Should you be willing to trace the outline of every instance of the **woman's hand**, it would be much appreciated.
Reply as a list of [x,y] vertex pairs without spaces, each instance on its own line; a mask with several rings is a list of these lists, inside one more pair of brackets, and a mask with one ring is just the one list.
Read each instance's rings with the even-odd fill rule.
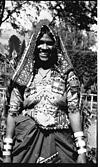
[[84,152],[83,154],[79,154],[77,159],[77,163],[86,163],[86,154]]
[[11,156],[5,156],[3,159],[3,163],[11,163]]

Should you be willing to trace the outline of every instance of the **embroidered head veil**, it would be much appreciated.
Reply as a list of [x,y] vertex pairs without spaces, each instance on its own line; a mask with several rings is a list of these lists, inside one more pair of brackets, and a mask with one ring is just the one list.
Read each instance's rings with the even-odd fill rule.
[[66,50],[62,40],[60,36],[57,31],[55,31],[50,23],[46,18],[45,20],[41,20],[37,25],[32,36],[31,35],[30,41],[23,54],[20,61],[12,78],[13,79],[11,80],[20,85],[25,86],[27,85],[30,79],[33,74],[35,61],[35,55],[34,53],[36,45],[36,42],[40,34],[41,30],[41,29],[44,25],[48,27],[55,41],[55,46],[57,50],[57,55],[58,55],[56,64],[57,68],[61,71],[62,74],[63,72],[65,73],[73,69],[73,67],[71,63],[70,58],[69,58]]

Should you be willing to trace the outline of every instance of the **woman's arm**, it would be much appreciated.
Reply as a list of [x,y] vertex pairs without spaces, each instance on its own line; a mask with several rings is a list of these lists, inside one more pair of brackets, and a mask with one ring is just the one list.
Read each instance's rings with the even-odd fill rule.
[[79,109],[79,96],[80,90],[78,78],[76,76],[73,71],[69,73],[67,83],[67,93],[68,109],[68,114],[71,124],[73,132],[81,131],[82,130],[81,123],[81,119]]
[[10,101],[10,107],[7,118],[7,125],[6,132],[6,136],[4,140],[4,148],[3,155],[4,163],[10,163],[11,161],[11,153],[13,145],[13,139],[15,127],[15,118],[18,114],[19,109],[20,111],[21,102],[22,104],[22,99],[20,93],[17,88],[14,88],[12,91]]
[[84,136],[82,130],[81,115],[80,116],[79,105],[79,90],[80,92],[79,86],[79,82],[77,78],[74,73],[75,72],[70,72],[68,76],[68,82],[67,89],[68,93],[67,91],[68,108],[68,114],[71,125],[71,127],[73,131],[75,139],[77,150],[79,155],[77,161],[79,163],[86,163],[86,159],[85,154],[86,150],[85,145]]
[[[4,138],[4,144],[3,148],[4,146],[3,153],[3,162],[6,163],[11,163],[11,153],[13,145],[13,138],[15,126],[15,121],[14,117],[9,114],[8,113],[7,121],[6,136],[5,140]],[[9,140],[7,141],[5,141],[6,138],[7,139]],[[10,148],[7,148],[7,144],[9,147]],[[10,139],[11,141],[12,142],[9,141]]]

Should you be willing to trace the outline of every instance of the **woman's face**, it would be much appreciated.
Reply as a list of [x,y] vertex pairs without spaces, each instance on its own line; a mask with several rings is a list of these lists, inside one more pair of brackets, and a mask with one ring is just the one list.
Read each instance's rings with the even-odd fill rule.
[[47,35],[49,34],[44,34],[42,37],[42,39],[41,37],[39,43],[37,47],[39,50],[39,57],[41,61],[48,61],[49,60],[51,56],[51,52],[54,44],[54,41]]

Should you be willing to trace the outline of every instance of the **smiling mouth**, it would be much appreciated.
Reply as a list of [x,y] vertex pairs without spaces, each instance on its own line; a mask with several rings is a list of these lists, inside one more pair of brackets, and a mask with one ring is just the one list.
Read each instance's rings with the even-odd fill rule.
[[45,57],[49,56],[48,55],[48,53],[42,53],[44,52],[40,53],[40,56]]

